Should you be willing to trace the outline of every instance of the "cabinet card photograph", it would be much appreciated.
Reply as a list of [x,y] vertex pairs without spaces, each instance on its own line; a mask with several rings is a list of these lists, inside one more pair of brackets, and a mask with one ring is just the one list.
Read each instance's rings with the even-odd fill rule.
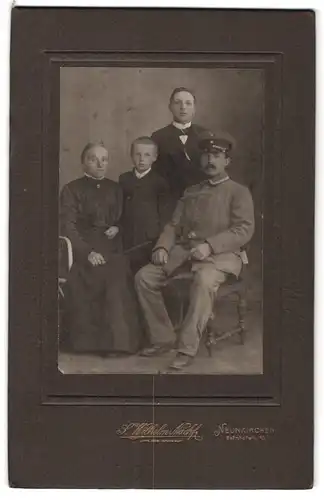
[[62,66],[60,70],[59,259],[59,339],[58,368],[62,374],[162,374],[259,375],[263,373],[263,230],[263,164],[265,83],[263,70],[256,67],[227,67],[218,63],[217,67],[89,66]]
[[309,10],[90,8],[13,8],[11,25],[9,267],[8,408],[8,485],[18,488],[225,490],[264,489],[304,489],[313,487],[314,251],[315,144],[315,13]]

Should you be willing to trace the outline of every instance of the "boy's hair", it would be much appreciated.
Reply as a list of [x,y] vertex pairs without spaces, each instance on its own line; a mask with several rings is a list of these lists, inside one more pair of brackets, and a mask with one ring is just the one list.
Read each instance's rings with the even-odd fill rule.
[[151,145],[155,147],[156,152],[158,152],[158,147],[154,140],[151,137],[147,136],[142,136],[137,138],[132,142],[131,146],[130,151],[131,156],[133,154],[134,146],[137,144],[147,144]]
[[170,97],[170,104],[173,100],[175,95],[180,92],[187,92],[192,95],[195,103],[196,101],[196,97],[193,91],[186,87],[178,87],[173,90]]
[[81,163],[83,164],[85,160],[86,155],[91,148],[98,146],[103,147],[106,149],[104,144],[101,140],[100,142],[90,142],[86,144],[82,151],[80,156],[81,158]]

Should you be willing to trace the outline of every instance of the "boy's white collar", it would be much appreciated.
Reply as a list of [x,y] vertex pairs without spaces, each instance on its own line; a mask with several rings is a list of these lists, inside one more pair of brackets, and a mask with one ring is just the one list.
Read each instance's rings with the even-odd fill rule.
[[134,168],[134,172],[136,177],[139,179],[143,178],[145,176],[151,171],[151,166],[149,169],[141,173],[136,170],[136,168]]

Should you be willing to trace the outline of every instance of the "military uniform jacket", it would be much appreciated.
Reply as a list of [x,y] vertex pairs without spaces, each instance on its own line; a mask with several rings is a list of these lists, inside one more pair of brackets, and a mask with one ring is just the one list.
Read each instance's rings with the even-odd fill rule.
[[[186,188],[202,181],[206,177],[200,168],[200,152],[198,147],[199,135],[206,130],[202,127],[194,124],[183,132],[175,127],[171,123],[169,125],[152,133],[152,138],[158,146],[158,158],[154,167],[160,175],[165,178],[169,186],[170,191],[174,199],[178,200]],[[181,143],[180,136],[184,134],[188,136],[187,140],[185,144]]]
[[240,250],[252,237],[254,230],[254,210],[252,198],[249,189],[227,178],[227,179],[213,186],[208,180],[187,189],[177,205],[171,220],[165,227],[154,249],[163,248],[169,252],[169,257],[165,272],[170,273],[187,259],[191,249],[201,243],[208,242],[212,250],[211,255],[203,261],[196,261],[197,266],[207,262],[212,263],[220,270],[238,275],[241,269]]

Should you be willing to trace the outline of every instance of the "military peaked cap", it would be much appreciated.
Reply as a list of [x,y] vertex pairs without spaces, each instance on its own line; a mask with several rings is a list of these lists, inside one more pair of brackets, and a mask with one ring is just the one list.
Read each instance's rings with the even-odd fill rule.
[[230,153],[234,149],[235,145],[234,139],[227,134],[226,135],[222,134],[217,134],[217,135],[212,132],[206,132],[201,134],[199,142],[199,147],[201,151],[206,152],[217,152]]

